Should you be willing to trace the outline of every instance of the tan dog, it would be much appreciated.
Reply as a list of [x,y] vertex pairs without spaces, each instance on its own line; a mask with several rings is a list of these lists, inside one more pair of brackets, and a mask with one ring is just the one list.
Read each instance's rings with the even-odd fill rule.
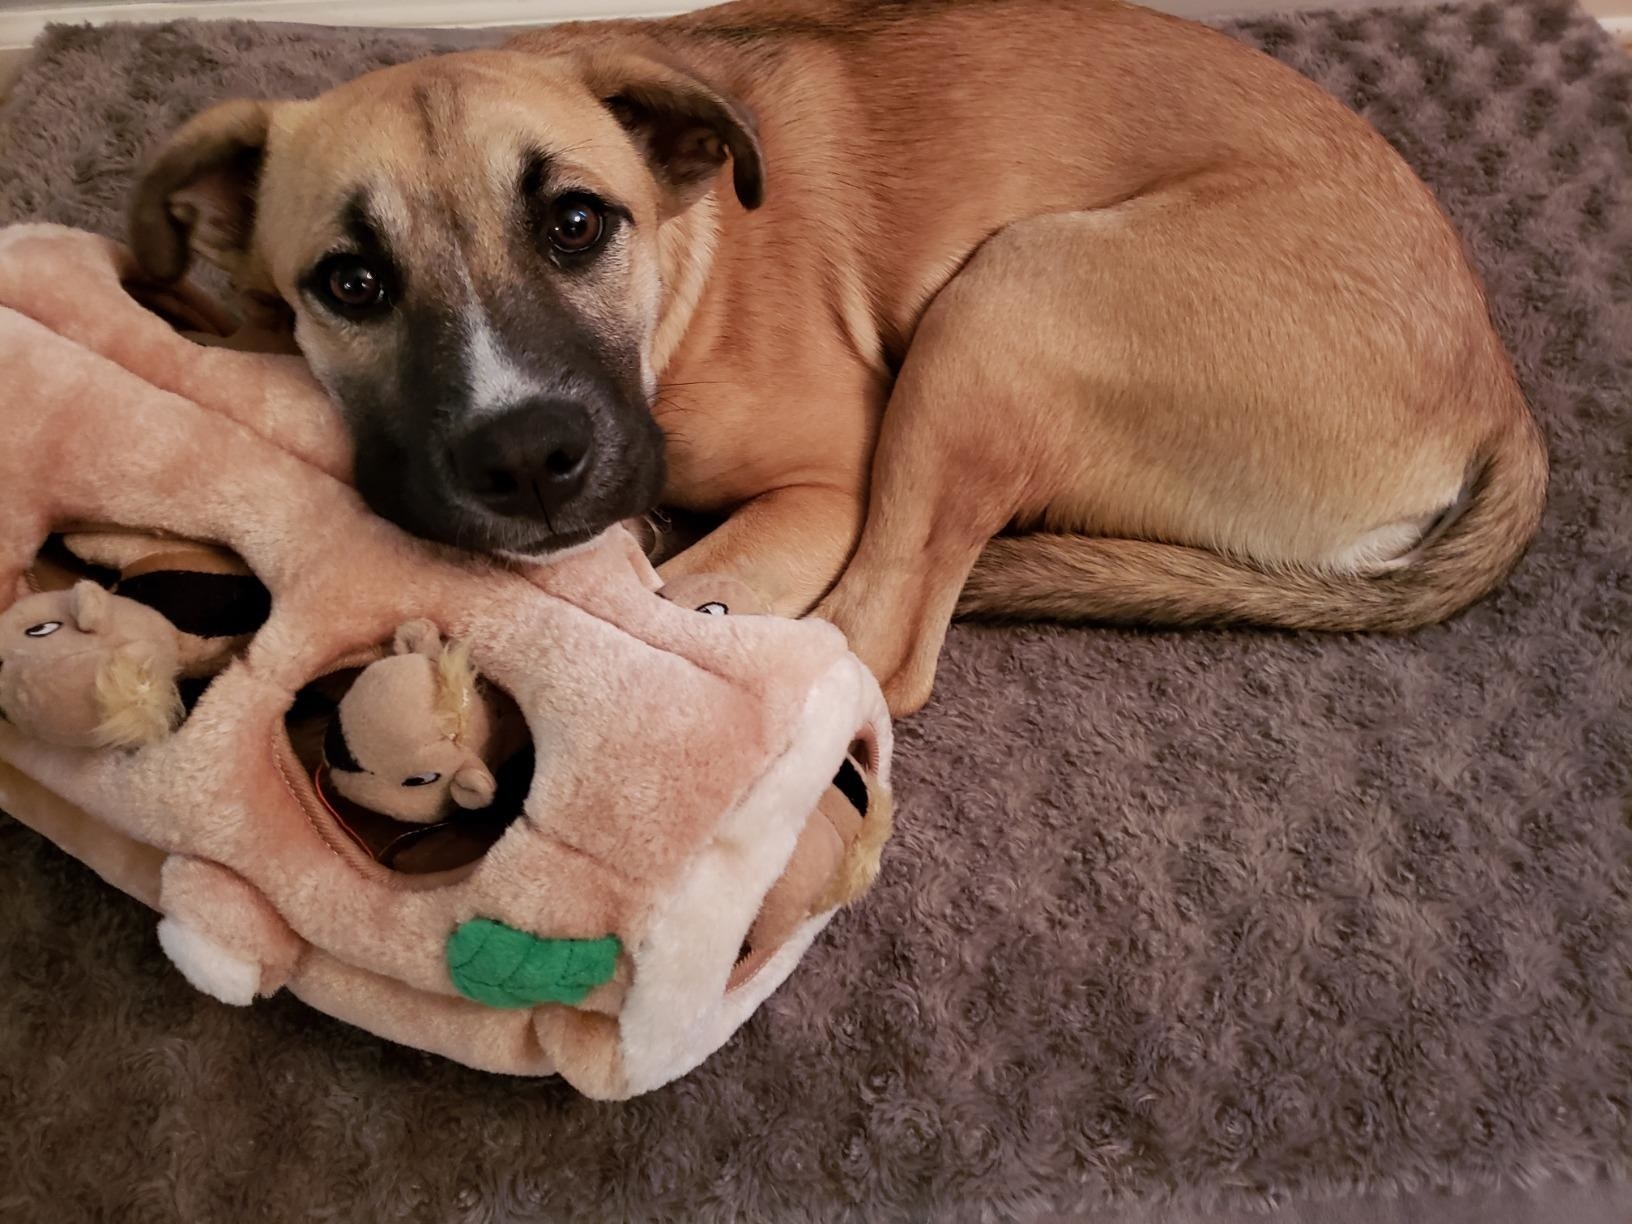
[[505,554],[569,546],[656,501],[730,517],[665,573],[731,572],[767,595],[776,611],[831,616],[879,675],[897,712],[922,704],[953,611],[1185,625],[1245,622],[1323,629],[1406,629],[1444,618],[1492,589],[1526,548],[1545,494],[1545,452],[1457,238],[1429,193],[1374,131],[1293,71],[1207,29],[1122,4],[1039,0],[897,4],[750,0],[664,21],[563,25],[516,38],[506,50],[449,55],[371,74],[309,102],[226,104],[195,119],[163,150],[136,194],[132,236],[141,262],[161,279],[181,274],[191,246],[228,268],[251,301],[293,314],[298,343],[343,407],[358,444],[359,484],[375,508],[423,535]]

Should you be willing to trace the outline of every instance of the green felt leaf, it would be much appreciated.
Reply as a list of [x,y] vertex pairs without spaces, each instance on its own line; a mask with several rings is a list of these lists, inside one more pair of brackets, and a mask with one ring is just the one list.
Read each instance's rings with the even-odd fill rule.
[[517,1009],[543,1003],[577,1004],[594,988],[612,978],[622,945],[615,935],[594,939],[545,939],[484,918],[462,923],[447,940],[446,959],[453,982],[462,995],[488,1006]]

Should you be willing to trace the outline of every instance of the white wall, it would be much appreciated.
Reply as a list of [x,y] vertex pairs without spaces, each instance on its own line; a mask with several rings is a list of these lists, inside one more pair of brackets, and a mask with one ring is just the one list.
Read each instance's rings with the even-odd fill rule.
[[[31,0],[0,0],[0,95],[22,62],[23,52],[48,22],[100,22],[116,20],[165,21],[185,17],[297,21],[323,24],[401,27],[455,26],[482,27],[529,24],[576,18],[663,14],[700,6],[701,0],[168,0],[59,0],[54,4]],[[1154,8],[1192,16],[1284,10],[1290,8],[1358,7],[1378,0],[1143,0]],[[1624,33],[1632,32],[1632,0],[1584,0],[1585,7]],[[1426,3],[1430,0],[1392,0],[1396,3]]]

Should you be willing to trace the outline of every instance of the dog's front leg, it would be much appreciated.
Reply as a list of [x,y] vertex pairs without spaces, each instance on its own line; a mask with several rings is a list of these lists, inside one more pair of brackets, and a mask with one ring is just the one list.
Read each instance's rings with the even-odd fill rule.
[[816,604],[838,578],[854,548],[863,517],[864,495],[859,488],[809,484],[783,487],[759,495],[736,509],[722,525],[658,569],[664,580],[700,574],[726,574],[748,584],[766,601],[774,614],[799,617]]

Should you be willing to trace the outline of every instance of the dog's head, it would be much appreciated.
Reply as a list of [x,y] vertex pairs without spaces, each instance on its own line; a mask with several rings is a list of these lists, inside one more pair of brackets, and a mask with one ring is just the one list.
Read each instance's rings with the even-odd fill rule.
[[663,482],[663,440],[651,415],[653,338],[664,303],[662,231],[708,196],[728,158],[738,200],[754,208],[762,195],[760,156],[752,125],[738,106],[684,70],[640,55],[590,50],[558,57],[494,50],[445,56],[375,72],[307,102],[227,102],[196,117],[165,145],[136,189],[131,244],[144,271],[161,282],[182,276],[194,252],[227,270],[249,305],[292,314],[299,347],[341,407],[356,442],[357,487],[378,512],[420,536],[490,552],[535,555],[571,545],[655,504]]

